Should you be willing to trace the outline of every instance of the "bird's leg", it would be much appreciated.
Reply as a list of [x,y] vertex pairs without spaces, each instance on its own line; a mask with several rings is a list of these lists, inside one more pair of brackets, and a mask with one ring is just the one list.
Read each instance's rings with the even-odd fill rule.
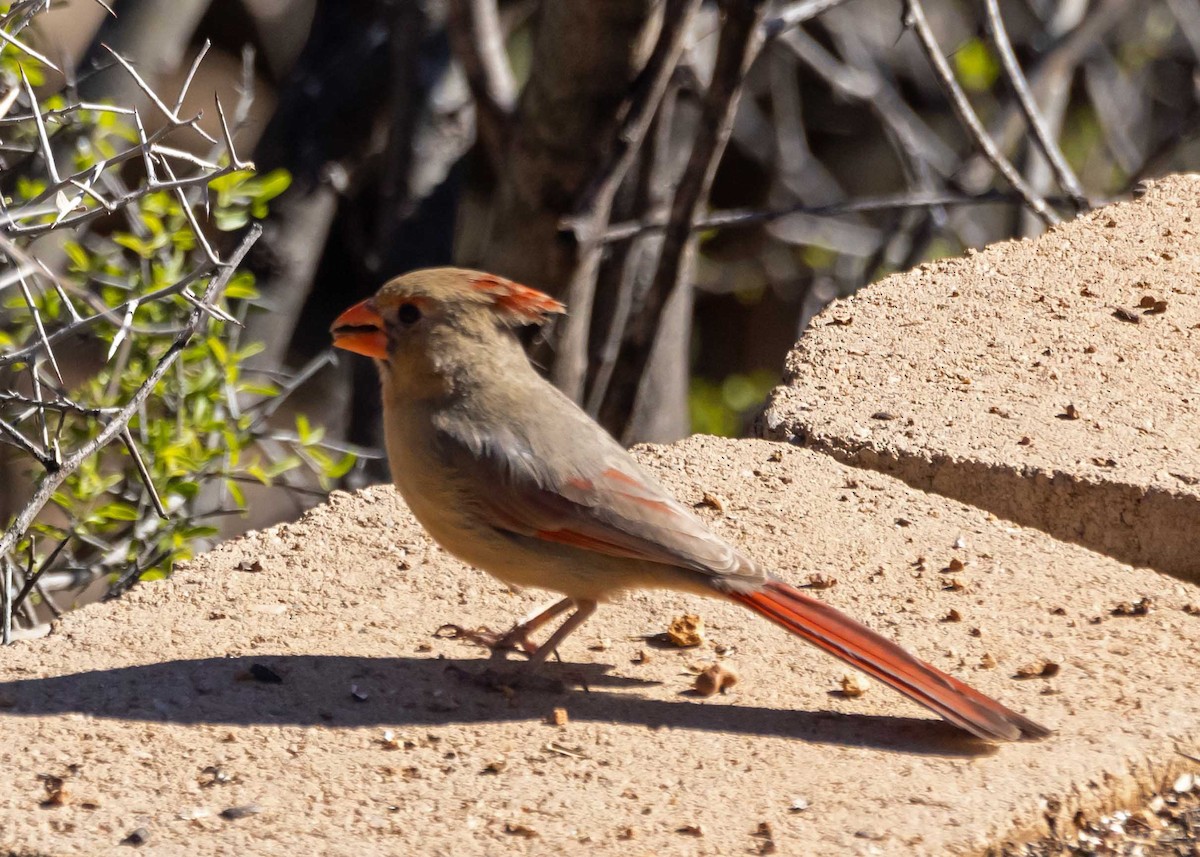
[[526,669],[533,669],[543,664],[546,660],[568,636],[588,619],[597,610],[597,602],[592,600],[574,599],[567,599],[553,606],[560,612],[564,603],[574,605],[576,610],[551,636],[548,640],[532,652],[530,659],[526,665]]
[[574,602],[568,598],[564,598],[534,612],[518,622],[506,632],[499,634],[486,628],[470,629],[455,625],[445,625],[438,629],[439,636],[455,639],[464,639],[490,649],[494,656],[503,656],[504,651],[517,650],[532,656],[539,648],[531,638],[533,633],[562,613],[574,606]]
[[559,615],[572,607],[575,603],[569,598],[563,598],[527,616],[502,635],[497,636],[490,646],[495,653],[510,649],[521,650],[532,657],[540,648],[531,638],[536,631]]

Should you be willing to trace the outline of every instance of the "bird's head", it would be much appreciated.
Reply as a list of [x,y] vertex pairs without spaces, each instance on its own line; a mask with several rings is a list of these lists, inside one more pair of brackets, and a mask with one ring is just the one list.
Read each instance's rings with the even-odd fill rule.
[[435,268],[414,271],[387,282],[374,296],[345,310],[330,327],[336,347],[374,358],[385,382],[412,388],[411,392],[452,382],[454,374],[462,369],[463,361],[484,360],[505,362],[515,354],[525,360],[511,329],[544,321],[548,316],[566,311],[564,305],[543,293],[495,275],[456,268]]

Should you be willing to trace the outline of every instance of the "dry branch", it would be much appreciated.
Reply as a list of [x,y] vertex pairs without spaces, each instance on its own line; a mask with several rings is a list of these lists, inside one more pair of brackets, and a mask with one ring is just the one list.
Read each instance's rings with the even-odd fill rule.
[[1049,163],[1062,190],[1070,196],[1077,212],[1085,211],[1091,205],[1078,179],[1067,162],[1061,150],[1048,129],[1015,55],[1001,16],[998,0],[985,0],[986,18],[989,33],[998,53],[1007,79],[1016,94],[1020,107],[1028,122],[1040,149]]
[[[128,430],[128,424],[162,378],[175,362],[191,339],[211,317],[200,306],[193,310],[168,349],[151,372],[126,403],[118,408],[101,431],[88,442],[62,460],[58,467],[45,473],[28,503],[19,511],[0,539],[0,556],[7,556],[60,485],[89,457]],[[220,273],[211,279],[200,300],[206,307],[214,306],[248,251],[261,234],[263,228],[255,223],[229,259],[223,263]]]
[[516,101],[517,88],[504,46],[504,34],[501,26],[496,0],[449,0],[447,31],[475,102],[477,129],[489,155],[496,164],[500,163],[508,143],[510,126]]
[[609,390],[601,410],[601,422],[611,427],[628,427],[633,417],[641,381],[646,371],[667,303],[678,288],[688,288],[694,250],[692,225],[706,199],[719,161],[731,132],[734,115],[747,72],[762,38],[760,26],[766,7],[764,0],[725,3],[725,19],[721,30],[712,81],[703,98],[699,130],[672,203],[655,276],[639,310],[631,316],[623,345],[615,362]]
[[926,17],[921,0],[905,0],[905,21],[914,31],[939,83],[948,97],[962,125],[987,160],[1023,198],[1025,202],[1048,225],[1055,225],[1061,220],[1047,205],[1044,199],[1027,183],[1016,169],[1000,151],[995,142],[983,126],[954,75],[939,46]]
[[684,46],[684,39],[700,0],[667,0],[663,14],[663,24],[655,47],[629,97],[622,121],[616,130],[606,159],[586,188],[571,217],[563,222],[563,228],[574,232],[577,245],[577,259],[564,293],[572,311],[558,328],[557,355],[553,370],[553,378],[557,386],[574,399],[582,399],[588,367],[588,340],[593,304],[603,249],[602,235],[608,227],[616,194],[638,155],[675,70]]

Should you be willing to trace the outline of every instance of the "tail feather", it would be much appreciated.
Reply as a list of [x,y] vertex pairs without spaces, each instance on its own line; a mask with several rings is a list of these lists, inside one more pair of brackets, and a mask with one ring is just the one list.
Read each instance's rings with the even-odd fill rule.
[[1044,737],[1052,731],[1013,711],[962,682],[909,654],[901,647],[821,601],[805,594],[781,581],[770,580],[757,591],[747,593],[731,592],[730,597],[802,638],[888,685],[958,726],[985,740],[1004,741]]

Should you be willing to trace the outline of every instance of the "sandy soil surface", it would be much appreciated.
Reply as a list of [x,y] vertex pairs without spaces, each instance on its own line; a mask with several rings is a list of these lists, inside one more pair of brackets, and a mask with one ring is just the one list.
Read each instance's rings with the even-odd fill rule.
[[[840,692],[848,670],[732,604],[647,592],[607,607],[567,644],[539,682],[514,686],[505,667],[443,625],[503,627],[545,600],[545,593],[515,593],[449,557],[426,538],[390,487],[338,495],[299,521],[233,541],[185,566],[174,578],[66,616],[48,637],[0,649],[0,854],[359,855],[1018,854],[1022,842],[1052,833],[1069,843],[1075,827],[1155,792],[1174,795],[1181,775],[1200,773],[1200,591],[1186,571],[1198,494],[1191,483],[1200,436],[1195,381],[1199,178],[1164,180],[1144,200],[1065,225],[1037,243],[1019,242],[891,279],[831,308],[789,360],[789,381],[765,421],[786,443],[699,438],[638,453],[674,492],[725,535],[779,571],[950,671],[1058,731],[1044,742],[986,747],[878,685],[855,697]],[[707,628],[701,644],[683,649],[661,640],[672,618],[695,613]],[[716,663],[741,677],[724,695],[696,696],[696,672]],[[1138,308],[1144,290],[1169,305]],[[1143,311],[1137,323],[1112,315],[1120,309]]]
[[765,437],[806,443],[852,463],[888,472],[923,490],[935,491],[1122,559],[1200,582],[1200,175],[1180,175],[1153,182],[1138,200],[1097,210],[1031,241],[1004,242],[958,259],[941,260],[879,282],[826,309],[788,357],[785,384],[776,391],[762,421]]
[[[488,676],[484,652],[466,641],[439,637],[443,623],[502,626],[544,599],[542,594],[513,595],[486,576],[457,563],[427,541],[390,487],[336,497],[298,522],[238,540],[198,559],[169,582],[141,586],[122,601],[90,607],[66,617],[53,635],[0,652],[0,758],[9,786],[0,793],[0,854],[126,854],[130,835],[156,854],[588,854],[966,854],[1068,823],[1075,812],[1147,791],[1181,772],[1175,747],[1192,748],[1200,718],[1200,619],[1184,609],[1200,600],[1188,584],[1128,566],[807,450],[763,442],[696,438],[673,447],[641,450],[641,458],[718,529],[801,584],[817,573],[838,581],[818,594],[1059,731],[1048,741],[991,748],[969,739],[878,685],[856,699],[839,694],[845,668],[733,605],[661,593],[639,595],[606,609],[566,645],[541,686],[508,689]],[[682,650],[657,640],[674,616],[697,613],[708,627],[703,646]],[[701,699],[691,693],[696,668],[720,662],[742,679],[725,694]],[[1113,615],[1143,597],[1155,604],[1147,615]],[[1018,680],[1021,669],[1047,664],[1043,676]]]

